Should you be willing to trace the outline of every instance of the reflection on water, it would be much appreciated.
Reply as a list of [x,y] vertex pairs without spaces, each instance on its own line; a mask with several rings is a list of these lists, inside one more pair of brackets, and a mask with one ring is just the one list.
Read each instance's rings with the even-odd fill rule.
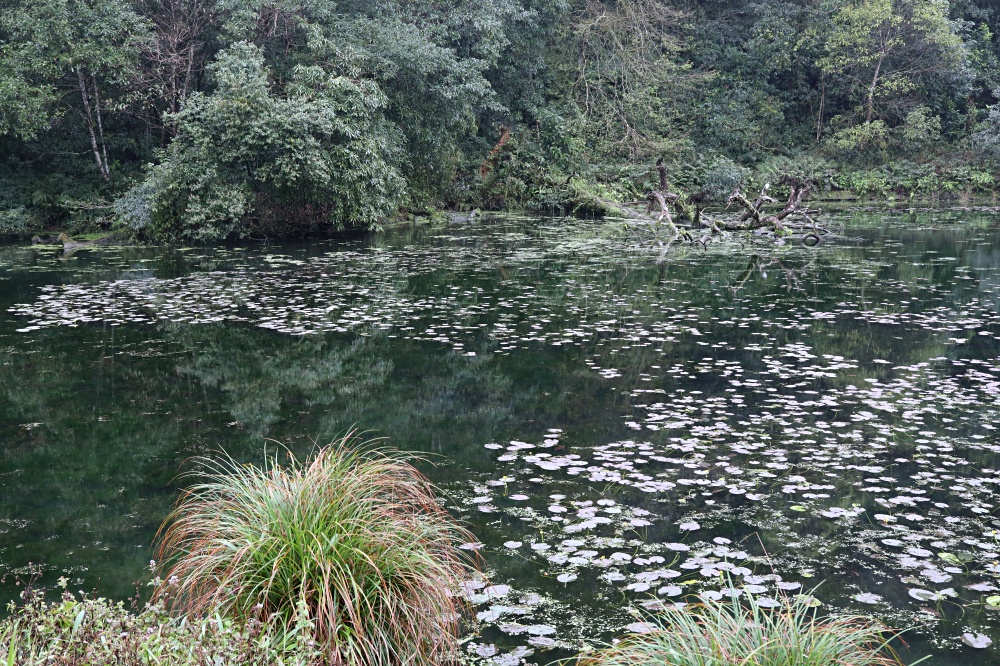
[[[546,663],[589,640],[613,636],[662,606],[727,593],[727,580],[766,603],[783,595],[811,594],[828,609],[873,613],[896,626],[913,626],[911,655],[934,651],[937,663],[1000,663],[994,647],[978,651],[961,643],[962,634],[1000,637],[1000,510],[997,505],[1000,476],[1000,244],[992,219],[969,212],[887,213],[856,211],[836,215],[844,238],[817,248],[736,243],[673,251],[663,262],[619,235],[613,224],[505,218],[475,225],[407,229],[344,245],[92,252],[68,258],[19,247],[0,247],[0,493],[0,566],[14,574],[40,564],[45,582],[68,573],[79,588],[125,599],[145,580],[153,535],[175,497],[186,458],[224,449],[240,459],[260,460],[270,438],[302,452],[357,424],[401,448],[432,454],[425,471],[446,491],[449,507],[471,525],[491,578],[467,583],[480,625],[466,648],[489,664]],[[8,598],[16,593],[10,576],[1,588]]]

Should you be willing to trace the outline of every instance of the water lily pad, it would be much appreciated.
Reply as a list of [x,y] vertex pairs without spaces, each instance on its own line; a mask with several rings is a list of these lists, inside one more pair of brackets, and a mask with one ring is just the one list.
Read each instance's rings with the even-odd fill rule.
[[974,584],[966,585],[966,588],[977,592],[991,592],[998,591],[997,587],[991,584],[985,583],[978,583]]
[[490,586],[483,589],[483,593],[490,599],[502,597],[510,593],[511,589],[510,585],[493,585],[495,586]]
[[659,630],[658,626],[654,624],[645,622],[634,622],[625,627],[626,630],[633,633],[646,634]]
[[909,596],[920,601],[929,601],[937,598],[937,594],[928,590],[917,588],[908,589]]
[[487,658],[496,655],[498,651],[496,646],[492,644],[474,644],[474,643],[469,646],[475,654],[480,657]]
[[555,639],[545,636],[533,636],[528,639],[528,643],[534,646],[544,648],[550,648],[554,647],[558,644]]
[[988,647],[993,643],[992,639],[985,635],[981,634],[975,634],[966,632],[962,636],[961,641],[967,646],[978,649],[984,649]]
[[875,604],[881,601],[882,597],[876,594],[870,593],[860,593],[852,597],[857,601],[868,604]]
[[954,578],[946,573],[940,571],[928,569],[921,572],[921,576],[934,583],[945,583],[950,581]]

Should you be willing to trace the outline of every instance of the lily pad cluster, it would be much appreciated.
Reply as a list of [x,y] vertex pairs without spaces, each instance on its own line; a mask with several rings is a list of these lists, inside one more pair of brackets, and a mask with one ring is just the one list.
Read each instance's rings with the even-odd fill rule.
[[514,222],[491,228],[450,229],[422,239],[320,252],[236,251],[195,261],[205,268],[169,278],[138,269],[43,287],[35,299],[12,306],[20,336],[84,325],[218,325],[260,327],[281,335],[370,335],[441,348],[459,362],[501,366],[513,357],[558,359],[565,385],[579,388],[580,413],[597,404],[609,426],[595,432],[587,415],[569,410],[545,423],[513,423],[508,437],[477,440],[489,466],[468,465],[463,481],[448,484],[453,509],[471,521],[492,571],[459,592],[475,605],[478,629],[463,646],[469,659],[491,664],[539,663],[615,632],[644,630],[641,613],[730,594],[753,595],[764,606],[786,595],[808,595],[810,603],[876,615],[897,626],[919,626],[918,638],[945,650],[988,650],[1000,635],[1000,354],[1000,246],[990,230],[971,226],[942,252],[918,229],[848,229],[842,239],[813,248],[792,246],[745,250],[736,243],[673,252],[663,261],[598,223]]

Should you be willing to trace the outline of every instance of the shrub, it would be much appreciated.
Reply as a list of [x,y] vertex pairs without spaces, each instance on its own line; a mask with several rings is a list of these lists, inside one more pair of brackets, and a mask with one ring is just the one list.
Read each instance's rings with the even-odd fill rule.
[[171,618],[160,605],[150,605],[134,613],[122,603],[100,598],[77,597],[65,590],[66,582],[63,578],[63,593],[59,602],[47,603],[39,590],[29,589],[22,594],[24,606],[7,608],[12,614],[0,623],[0,663],[4,666],[50,666],[57,665],[90,666],[149,666],[153,664],[168,666],[217,666],[221,664],[238,664],[242,666],[310,666],[321,663],[322,654],[308,643],[306,622],[299,622],[302,632],[297,640],[269,635],[261,623],[251,623],[241,626],[226,618]]
[[844,189],[848,190],[861,197],[884,197],[888,195],[891,187],[885,174],[877,170],[856,171],[850,170],[841,171],[838,182]]
[[260,48],[240,41],[222,52],[210,68],[218,86],[212,94],[193,93],[181,111],[168,117],[177,125],[178,134],[157,165],[149,167],[145,180],[116,203],[121,222],[154,238],[215,240],[259,234],[280,235],[320,228],[374,228],[395,209],[406,182],[399,171],[402,135],[380,115],[387,103],[384,93],[373,82],[330,75],[318,67],[296,66],[283,89],[278,89]]
[[473,566],[456,544],[472,539],[436,501],[432,487],[404,455],[376,449],[354,449],[355,441],[349,434],[302,462],[289,455],[289,465],[281,467],[276,456],[263,467],[244,466],[227,457],[220,462],[201,461],[207,479],[183,494],[169,520],[160,547],[169,568],[157,597],[195,617],[216,613],[245,623],[256,619],[277,633],[308,615],[314,637],[332,664],[366,666],[386,664],[437,665],[447,660],[460,620],[454,594]]
[[919,150],[940,141],[942,124],[939,116],[933,115],[928,107],[922,105],[917,107],[907,115],[903,126],[900,128],[904,146],[912,150]]
[[881,120],[847,127],[837,131],[826,141],[837,150],[844,153],[859,153],[871,148],[883,150],[887,147],[888,143],[889,130],[885,122]]
[[739,165],[727,157],[720,157],[715,159],[705,173],[702,187],[702,191],[710,200],[719,201],[725,201],[734,190],[745,185],[748,179],[748,169]]
[[[972,138],[972,145],[980,158],[995,165],[1000,163],[1000,104],[989,105],[986,119],[980,124]],[[1000,89],[994,91],[995,97],[999,97]]]
[[651,624],[652,631],[627,638],[618,644],[580,658],[578,666],[831,666],[891,666],[900,664],[884,636],[885,628],[865,618],[848,616],[817,618],[812,608],[812,599],[803,595],[772,610],[762,607],[751,597],[743,604],[737,599],[721,602],[707,601],[690,609],[668,610],[664,620]]

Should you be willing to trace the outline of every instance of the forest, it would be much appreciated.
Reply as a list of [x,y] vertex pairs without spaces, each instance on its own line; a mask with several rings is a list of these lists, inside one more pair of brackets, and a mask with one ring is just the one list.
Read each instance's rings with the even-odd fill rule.
[[391,221],[448,210],[531,210],[600,216],[606,202],[638,201],[657,185],[659,159],[672,187],[704,202],[724,202],[734,189],[787,178],[809,183],[814,196],[965,200],[996,194],[1000,160],[1000,11],[991,0],[286,0],[1,0],[0,8],[0,235],[113,230],[150,242],[207,242],[241,238],[258,239],[380,227]]

